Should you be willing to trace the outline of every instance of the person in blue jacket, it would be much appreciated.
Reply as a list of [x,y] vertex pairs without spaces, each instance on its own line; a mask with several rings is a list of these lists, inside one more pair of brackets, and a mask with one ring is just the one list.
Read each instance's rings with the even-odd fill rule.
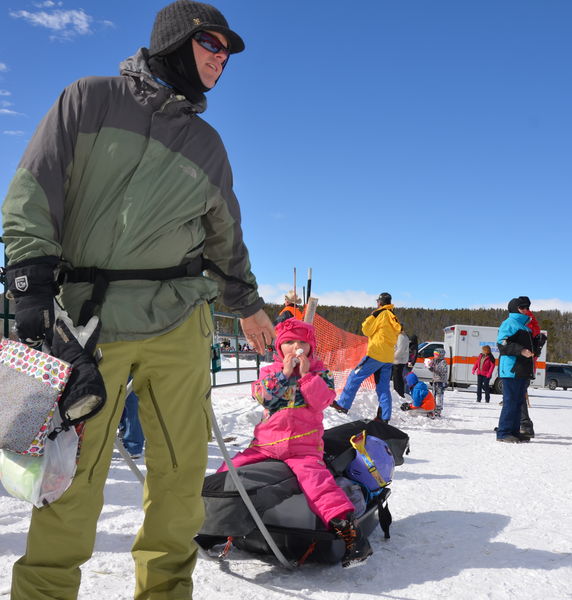
[[533,376],[533,343],[530,330],[527,326],[530,318],[519,305],[519,298],[513,298],[508,305],[509,316],[499,327],[497,343],[500,355],[499,374],[502,380],[503,398],[502,408],[496,433],[498,442],[516,443],[530,441],[529,436],[520,436],[520,423],[521,407],[526,397],[526,392],[529,381]]
[[417,410],[419,414],[423,413],[434,418],[436,405],[434,396],[425,382],[420,381],[415,373],[408,373],[405,379],[405,382],[411,396],[413,402],[405,402],[400,406],[401,410],[408,411],[412,411]]

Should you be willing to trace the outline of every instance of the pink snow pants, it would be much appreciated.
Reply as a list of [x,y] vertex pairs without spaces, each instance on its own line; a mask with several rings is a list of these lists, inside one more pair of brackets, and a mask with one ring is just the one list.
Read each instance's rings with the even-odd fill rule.
[[[349,500],[344,491],[337,485],[333,476],[319,457],[308,455],[287,457],[279,459],[287,464],[296,476],[299,486],[306,498],[310,509],[328,526],[332,518],[346,518],[349,513],[355,510],[353,503]],[[260,448],[249,447],[232,458],[233,466],[238,467],[263,461],[269,458],[276,458]],[[229,469],[224,462],[217,472],[223,472]]]

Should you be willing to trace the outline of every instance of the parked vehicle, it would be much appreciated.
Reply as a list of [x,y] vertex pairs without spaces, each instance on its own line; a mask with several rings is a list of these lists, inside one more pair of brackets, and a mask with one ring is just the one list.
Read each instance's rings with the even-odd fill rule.
[[419,379],[426,380],[430,380],[432,377],[432,373],[426,366],[424,362],[426,358],[433,358],[434,350],[438,348],[444,348],[444,343],[437,341],[428,341],[418,344],[418,355],[416,363],[412,371],[417,375]]
[[550,390],[554,390],[559,387],[561,387],[565,390],[572,387],[572,365],[567,364],[547,363],[546,368],[546,385]]
[[[444,328],[444,342],[431,341],[420,344],[417,362],[413,370],[420,379],[431,379],[431,373],[424,364],[425,358],[433,356],[433,351],[437,346],[445,347],[446,360],[450,368],[449,378],[450,384],[460,387],[467,387],[477,383],[477,376],[472,373],[472,368],[477,357],[481,352],[482,346],[487,345],[491,347],[491,351],[496,360],[497,364],[491,378],[491,386],[494,392],[502,394],[502,380],[498,375],[498,362],[499,354],[497,346],[498,327],[463,325],[456,324]],[[531,387],[540,388],[545,386],[546,376],[546,358],[547,344],[545,344],[540,355],[536,361],[535,377],[531,382]],[[572,387],[572,381],[568,386]]]

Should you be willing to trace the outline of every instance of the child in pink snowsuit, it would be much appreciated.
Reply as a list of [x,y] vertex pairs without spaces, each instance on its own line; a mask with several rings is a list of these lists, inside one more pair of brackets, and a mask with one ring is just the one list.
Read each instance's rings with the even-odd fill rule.
[[[332,402],[336,396],[333,379],[321,361],[313,356],[316,345],[316,340],[313,326],[297,319],[289,319],[276,326],[276,349],[275,362],[261,369],[260,379],[252,384],[252,396],[263,405],[265,410],[261,422],[255,427],[253,440],[247,449],[237,454],[231,461],[237,467],[273,458],[285,462],[294,473],[312,511],[328,526],[333,518],[346,519],[355,507],[337,483],[323,461],[323,412]],[[218,471],[224,471],[227,467],[223,465]]]
[[[289,319],[276,325],[275,362],[261,369],[261,378],[252,385],[253,396],[265,407],[261,422],[255,427],[253,440],[247,449],[237,454],[232,460],[235,467],[258,462],[271,458],[285,462],[294,473],[311,510],[344,541],[346,548],[341,565],[346,567],[366,560],[372,553],[371,545],[353,518],[354,505],[338,485],[323,461],[323,410],[333,402],[336,394],[333,379],[321,361],[314,357],[316,341],[313,325],[296,319]],[[218,471],[226,471],[227,467],[223,465]]]

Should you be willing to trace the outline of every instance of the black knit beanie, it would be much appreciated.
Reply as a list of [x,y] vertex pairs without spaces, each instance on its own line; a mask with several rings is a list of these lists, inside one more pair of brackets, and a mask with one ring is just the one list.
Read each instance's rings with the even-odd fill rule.
[[228,41],[230,54],[238,53],[244,50],[245,46],[241,37],[230,29],[224,16],[214,7],[208,4],[186,0],[177,0],[165,7],[157,14],[152,31],[149,49],[149,56],[168,54],[180,46],[195,33],[202,30],[209,30],[222,33]]

